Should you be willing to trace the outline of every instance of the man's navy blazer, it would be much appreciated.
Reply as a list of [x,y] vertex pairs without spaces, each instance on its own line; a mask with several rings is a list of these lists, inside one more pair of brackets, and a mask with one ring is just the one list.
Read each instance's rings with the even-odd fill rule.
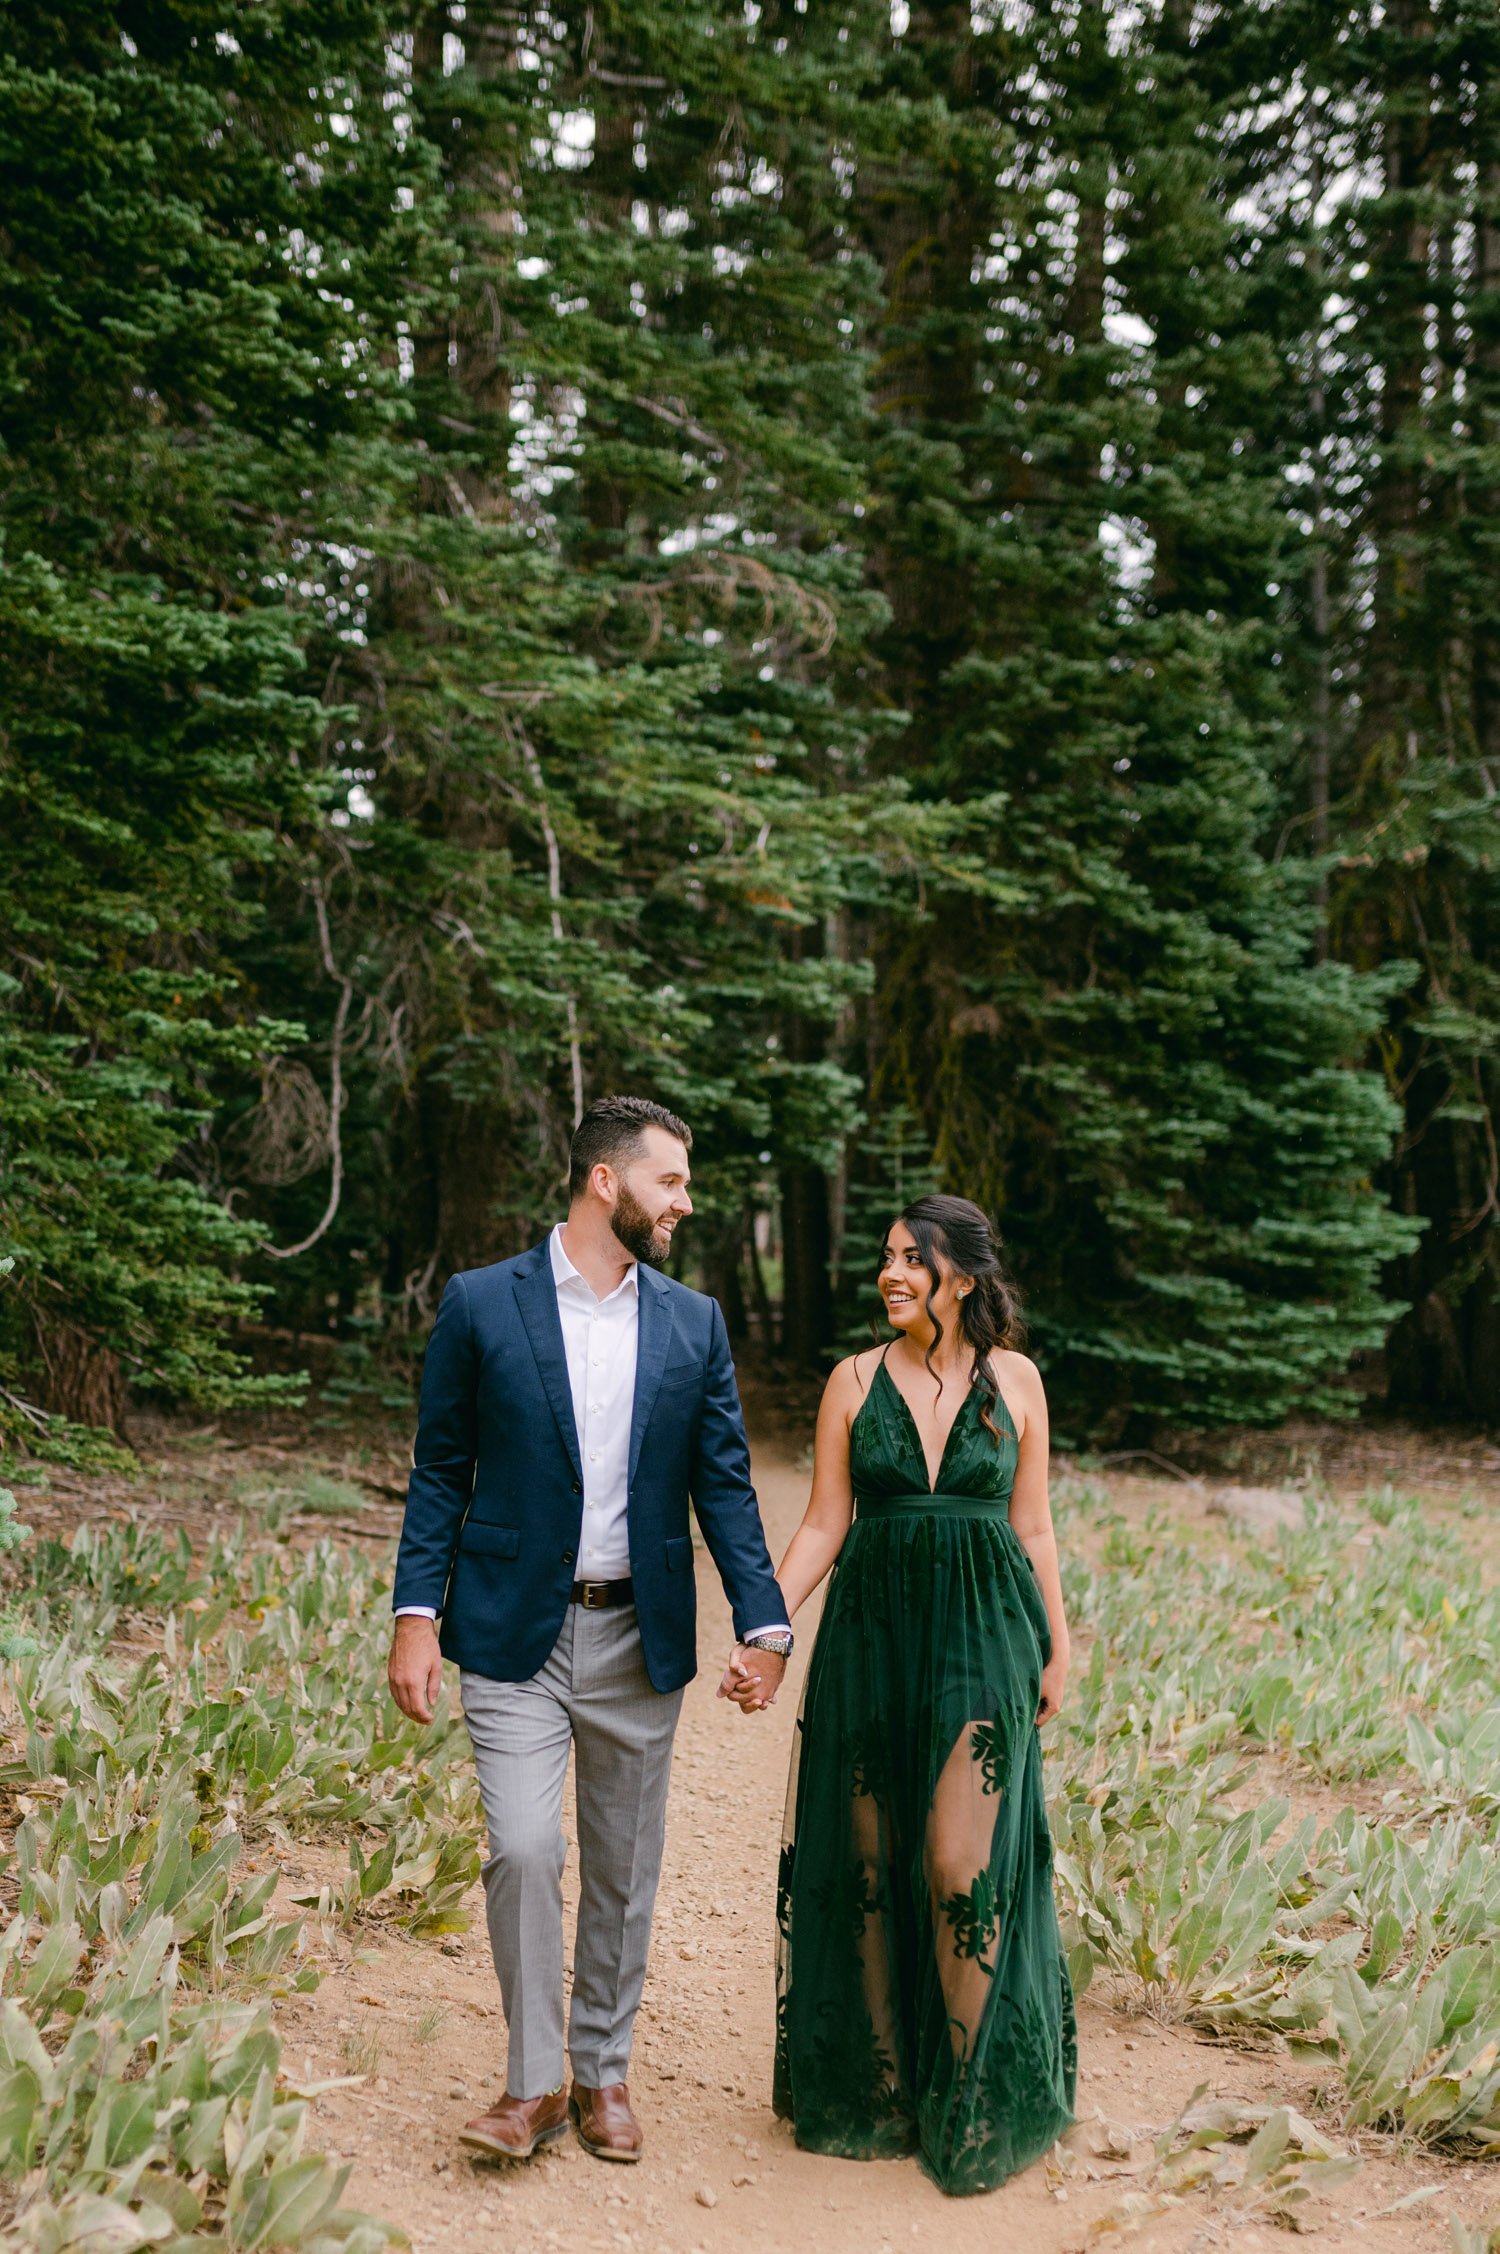
[[[425,1358],[416,1444],[396,1569],[393,1606],[432,1605],[440,1614],[440,1648],[462,1668],[501,1680],[527,1680],[543,1667],[561,1631],[576,1572],[582,1517],[582,1469],[549,1243],[519,1257],[453,1276],[443,1294]],[[696,1673],[696,1594],[689,1512],[690,1497],[732,1607],[736,1636],[788,1618],[764,1540],[725,1325],[718,1303],[642,1265],[639,1269],[639,1337],[628,1469],[628,1529],[632,1579],[646,1666],[655,1689],[675,1691]]]

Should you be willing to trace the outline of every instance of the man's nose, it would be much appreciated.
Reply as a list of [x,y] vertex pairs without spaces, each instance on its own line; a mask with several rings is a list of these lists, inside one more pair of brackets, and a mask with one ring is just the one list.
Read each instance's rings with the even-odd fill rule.
[[678,1192],[674,1201],[674,1210],[684,1217],[691,1215],[694,1209],[691,1201],[686,1191]]

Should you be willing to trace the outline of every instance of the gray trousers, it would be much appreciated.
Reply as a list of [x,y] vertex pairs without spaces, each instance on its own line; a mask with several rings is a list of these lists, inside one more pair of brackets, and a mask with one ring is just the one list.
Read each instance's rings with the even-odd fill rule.
[[564,2079],[564,1972],[562,1875],[567,1850],[560,1819],[570,1746],[575,1758],[580,1894],[567,2046],[575,2079],[592,2089],[625,2079],[646,1967],[654,1901],[660,1877],[672,1743],[684,1693],[658,1693],[647,1676],[633,1607],[591,1611],[570,1603],[557,1643],[541,1671],[527,1682],[506,1682],[465,1670],[460,1676],[463,1709],[473,1746],[489,1841],[489,1858],[483,1869],[489,1934],[509,2028],[508,2093],[522,2099],[556,2089]]

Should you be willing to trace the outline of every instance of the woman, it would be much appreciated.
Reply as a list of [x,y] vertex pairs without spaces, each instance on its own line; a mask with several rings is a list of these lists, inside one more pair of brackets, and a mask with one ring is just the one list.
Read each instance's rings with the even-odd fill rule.
[[[884,1245],[878,1283],[894,1339],[840,1364],[828,1382],[818,1418],[811,1502],[777,1574],[792,1614],[835,1568],[809,1670],[792,1769],[780,1884],[776,2106],[805,2148],[865,2159],[916,2150],[940,2187],[955,2194],[991,2189],[1046,2150],[1071,2121],[1077,2069],[1073,2006],[1055,1918],[1038,1726],[1058,1710],[1067,1671],[1068,1641],[1047,1491],[1047,1409],[1037,1368],[1012,1345],[1020,1329],[991,1228],[980,1207],[957,1197],[927,1196],[907,1207]],[[767,1702],[754,1674],[730,1671],[722,1691],[748,1708]]]

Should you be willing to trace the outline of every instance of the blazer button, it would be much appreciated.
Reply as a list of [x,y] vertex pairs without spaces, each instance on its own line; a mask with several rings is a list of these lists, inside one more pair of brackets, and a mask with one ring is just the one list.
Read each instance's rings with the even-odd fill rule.
[[572,1492],[577,1495],[582,1493],[582,1483],[575,1480],[572,1484]]
[[561,1562],[570,1567],[575,1561],[575,1554],[571,1550],[567,1550],[562,1553]]

